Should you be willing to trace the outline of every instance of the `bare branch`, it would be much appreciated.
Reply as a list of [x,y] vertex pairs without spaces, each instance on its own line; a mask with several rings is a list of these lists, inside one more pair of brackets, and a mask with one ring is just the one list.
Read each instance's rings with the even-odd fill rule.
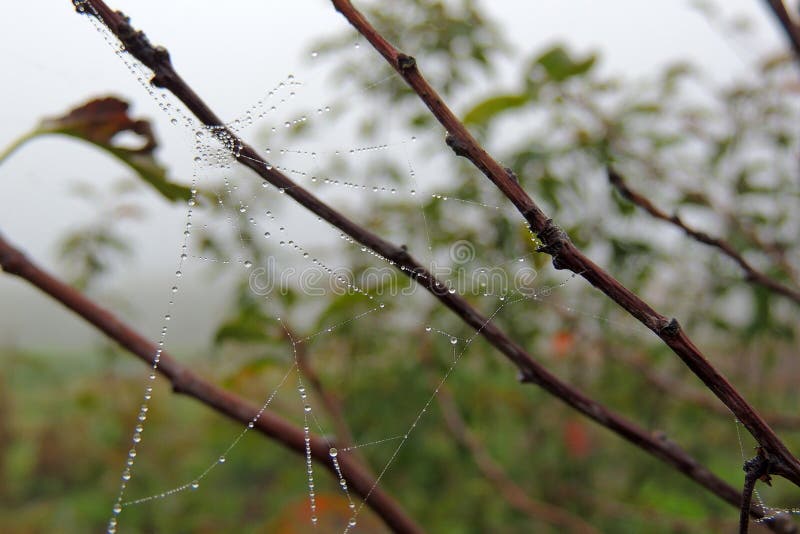
[[[349,0],[331,0],[334,6],[372,45],[403,78],[447,131],[446,141],[455,154],[466,158],[495,184],[515,206],[544,244],[538,251],[550,254],[555,269],[567,269],[582,277],[609,297],[663,340],[702,381],[737,417],[761,446],[768,450],[771,456],[782,458],[783,476],[800,486],[800,463],[765,421],[722,374],[714,368],[683,330],[676,319],[670,319],[658,313],[638,296],[593,262],[575,247],[567,235],[536,204],[500,163],[490,156],[449,108],[436,91],[423,77],[414,58],[399,51],[386,41]],[[535,377],[523,376],[524,380],[536,381]]]
[[[593,534],[599,532],[593,526],[563,508],[532,498],[517,484],[491,455],[484,445],[472,431],[464,420],[449,388],[446,384],[438,384],[437,401],[441,409],[445,424],[456,441],[469,451],[476,465],[485,478],[493,485],[511,506],[535,520],[562,527],[571,532],[583,534]],[[420,352],[420,358],[427,366],[432,367],[432,359],[430,355],[430,348],[427,343]]]
[[769,462],[760,449],[757,456],[745,462],[743,469],[745,472],[745,478],[742,495],[742,503],[740,515],[740,523],[739,534],[747,534],[749,526],[749,515],[748,511],[751,501],[756,482],[760,479],[771,486],[769,474]]
[[[358,448],[351,448],[355,443],[352,433],[344,414],[344,410],[340,401],[335,394],[325,388],[311,361],[305,343],[296,343],[295,348],[298,370],[303,374],[320,397],[323,405],[331,418],[337,437],[337,445],[341,451],[350,448],[349,452],[351,456],[355,456],[363,466],[367,467],[367,461]],[[283,325],[292,340],[298,339],[284,318]]]
[[623,197],[644,210],[655,218],[669,223],[679,228],[690,237],[697,241],[715,248],[736,262],[744,272],[746,280],[766,288],[793,301],[800,305],[800,291],[780,283],[754,267],[725,240],[711,236],[704,232],[695,229],[689,226],[677,215],[669,215],[657,207],[648,199],[640,193],[630,188],[623,177],[616,169],[608,167],[607,171],[609,181]]
[[[6,272],[24,279],[74,312],[131,353],[152,366],[158,347],[117,318],[113,313],[97,305],[79,292],[55,278],[35,265],[21,252],[0,237],[0,267]],[[206,381],[176,361],[166,352],[162,352],[157,370],[170,381],[174,392],[192,397],[222,414],[243,424],[250,423],[259,411],[258,407]],[[375,479],[365,471],[363,467],[346,455],[340,453],[337,458],[340,469],[348,484],[384,522],[395,533],[419,533],[424,532],[391,496],[376,485]],[[255,429],[290,450],[305,457],[305,435],[303,430],[271,412],[265,410],[255,422]],[[311,435],[311,455],[336,477],[337,473],[329,453],[332,444],[321,437]]]
[[800,28],[793,20],[782,0],[765,0],[769,7],[778,20],[791,44],[796,59],[800,62]]
[[[318,199],[268,163],[252,148],[230,131],[175,71],[164,48],[152,46],[144,34],[133,29],[124,15],[111,9],[101,0],[73,0],[78,11],[98,17],[122,42],[126,50],[154,72],[151,83],[169,90],[190,109],[203,124],[210,127],[227,143],[233,143],[238,161],[305,207],[383,257],[423,287],[480,334],[519,368],[521,381],[538,385],[581,413],[670,465],[738,509],[740,501],[739,492],[716,476],[676,445],[654,436],[556,377],[539,364],[522,348],[458,294],[449,292],[448,288],[433,276],[402,247],[395,246],[355,223]],[[726,380],[713,370],[680,330],[676,321],[669,321],[642,303],[643,310],[635,315],[665,338],[682,353],[687,353],[690,367],[714,385],[713,389],[719,396],[732,399],[733,411],[762,444],[766,442],[777,454],[788,459],[784,464],[793,467],[783,472],[800,482],[800,468],[795,470],[796,461],[767,425],[738,394]],[[558,258],[554,262],[558,268],[568,267],[578,273],[591,272],[583,275],[598,287],[621,293],[628,309],[641,300],[577,252],[563,233],[540,211],[516,184],[518,195],[513,199],[531,208],[523,211],[546,245],[546,250]],[[406,71],[413,72],[424,83],[409,56],[402,56],[398,61]],[[500,166],[502,183],[517,184]],[[492,168],[499,166],[481,148]],[[763,513],[754,506],[750,512],[759,518]],[[562,254],[567,263],[561,263]]]
[[[730,418],[731,414],[729,410],[714,400],[706,390],[692,389],[688,388],[684,382],[676,378],[667,377],[652,370],[642,358],[625,356],[613,350],[609,350],[606,354],[632,367],[651,385],[676,400],[687,402],[722,417]],[[775,427],[790,430],[800,430],[800,417],[774,413],[764,415],[768,422]]]

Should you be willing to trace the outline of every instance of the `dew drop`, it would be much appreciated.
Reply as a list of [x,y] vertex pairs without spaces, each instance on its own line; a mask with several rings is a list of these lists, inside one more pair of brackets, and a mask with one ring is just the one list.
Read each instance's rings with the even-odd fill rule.
[[452,345],[456,345],[458,343],[458,339],[455,337],[451,337],[450,342]]
[[338,456],[338,451],[337,449],[332,447],[332,448],[329,449],[329,456],[332,458],[334,458]]
[[196,479],[195,481],[192,481],[191,486],[190,484],[192,490],[195,490],[199,488],[199,483]]

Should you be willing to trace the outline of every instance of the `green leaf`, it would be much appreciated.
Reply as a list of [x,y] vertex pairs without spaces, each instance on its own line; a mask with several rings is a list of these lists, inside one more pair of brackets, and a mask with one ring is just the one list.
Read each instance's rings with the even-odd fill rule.
[[219,345],[225,342],[264,343],[274,338],[271,329],[274,325],[272,320],[256,304],[248,299],[239,303],[238,314],[225,322],[218,328],[214,338],[214,344]]
[[[168,179],[166,168],[155,159],[154,152],[158,145],[149,121],[131,118],[127,113],[129,103],[114,97],[108,97],[89,101],[62,116],[43,120],[35,130],[21,137],[0,155],[0,163],[23,144],[39,136],[46,135],[65,135],[86,141],[110,154],[132,169],[137,175],[170,201],[187,200],[191,195],[189,188],[172,182]],[[143,142],[139,148],[129,148],[115,143],[115,137],[122,132],[131,132]]]
[[525,106],[532,98],[531,93],[523,93],[521,94],[510,94],[491,97],[477,104],[465,114],[463,120],[466,125],[485,125],[499,114],[507,111]]
[[557,82],[562,82],[572,77],[582,75],[588,72],[594,65],[597,59],[596,55],[590,55],[584,59],[575,60],[562,45],[557,45],[545,52],[534,60],[534,67],[539,66],[543,68],[550,79]]

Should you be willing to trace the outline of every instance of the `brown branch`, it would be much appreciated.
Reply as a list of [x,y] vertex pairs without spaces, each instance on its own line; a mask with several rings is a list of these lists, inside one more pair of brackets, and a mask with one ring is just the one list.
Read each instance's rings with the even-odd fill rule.
[[[670,378],[653,371],[641,358],[624,356],[612,350],[606,351],[613,358],[633,367],[651,385],[674,399],[687,402],[720,416],[730,418],[731,414],[729,410],[708,396],[707,391],[687,388],[683,381],[674,378]],[[768,422],[776,428],[784,428],[790,430],[800,430],[800,417],[774,413],[764,415]]]
[[745,472],[745,479],[742,494],[742,504],[740,513],[739,534],[747,534],[749,526],[749,521],[750,517],[748,512],[756,482],[760,479],[771,486],[771,481],[769,475],[769,461],[764,455],[762,450],[759,450],[757,456],[745,462],[743,469]]
[[[413,57],[400,52],[384,39],[380,34],[352,4],[349,0],[331,0],[334,6],[371,44],[402,77],[426,105],[447,132],[446,141],[455,154],[466,158],[494,183],[515,206],[544,244],[538,251],[550,254],[555,269],[567,269],[582,277],[609,297],[663,340],[703,382],[737,417],[761,446],[772,456],[782,459],[783,476],[800,487],[800,463],[764,420],[723,375],[716,370],[684,332],[676,319],[670,319],[658,313],[638,296],[593,262],[575,247],[567,235],[534,202],[508,170],[490,156],[449,108],[435,90],[423,77]],[[523,380],[540,384],[538,377],[523,375]]]
[[[529,496],[507,473],[470,429],[462,417],[457,404],[446,383],[438,386],[437,401],[441,409],[445,424],[456,441],[469,451],[476,465],[485,478],[494,486],[511,506],[535,520],[562,527],[570,532],[587,534],[598,533],[597,529],[579,517],[562,508],[543,501],[536,500]],[[420,360],[430,368],[433,364],[428,343],[420,351]]]
[[[97,305],[78,291],[58,280],[34,264],[21,252],[0,237],[0,267],[6,272],[24,279],[74,312],[130,352],[152,366],[158,347],[121,321],[111,312]],[[261,409],[243,399],[206,381],[176,361],[166,352],[162,352],[157,370],[170,381],[174,392],[192,397],[222,414],[243,424],[251,422]],[[337,460],[342,473],[348,484],[384,522],[395,533],[422,533],[422,528],[413,521],[393,498],[376,485],[375,479],[365,471],[363,467],[346,455],[339,454]],[[305,456],[305,435],[303,430],[271,412],[265,410],[255,422],[255,429],[293,452]],[[337,473],[329,454],[331,444],[321,437],[312,435],[310,444],[312,456],[336,477]]]
[[737,263],[744,273],[747,281],[761,286],[780,295],[787,297],[796,303],[800,305],[800,291],[789,287],[773,279],[753,266],[726,241],[690,227],[676,214],[670,215],[656,206],[648,199],[640,193],[630,188],[621,174],[609,166],[607,170],[609,182],[623,197],[644,210],[654,218],[670,223],[680,229],[687,235],[697,241],[717,249]]
[[800,28],[793,20],[782,0],[765,0],[769,7],[780,23],[789,41],[795,55],[796,60],[800,61]]
[[[212,128],[224,143],[234,147],[232,151],[238,161],[314,213],[384,258],[422,286],[479,333],[518,367],[523,382],[536,384],[581,413],[670,465],[738,509],[740,501],[740,493],[714,475],[676,445],[664,442],[560,380],[540,365],[522,348],[458,294],[449,292],[448,288],[435,278],[402,247],[395,246],[355,223],[318,199],[268,163],[252,148],[231,132],[174,70],[167,51],[161,47],[153,47],[143,33],[133,29],[124,15],[111,9],[101,0],[73,0],[78,11],[98,17],[120,40],[126,50],[154,72],[151,84],[171,91],[205,125]],[[567,263],[556,263],[559,268],[568,267],[585,275],[594,285],[603,288],[620,286],[617,281],[602,283],[597,277],[609,277],[587,259],[583,259],[560,231],[534,206],[526,216],[535,221],[548,251],[560,258],[562,253]],[[751,432],[787,459],[792,458],[784,446],[760,418],[738,395],[734,397],[734,412]],[[648,314],[645,322],[660,332],[675,346],[686,347],[690,354],[699,354],[674,321],[670,322],[644,305]],[[730,398],[732,386],[712,369],[710,380]],[[638,298],[622,287],[618,291],[633,301]],[[785,472],[800,481],[800,470],[796,471]],[[404,55],[403,63],[405,70],[413,60]],[[760,518],[761,510],[753,506],[751,513]],[[516,197],[521,203],[528,196],[517,187],[522,197]],[[709,364],[700,355],[701,364],[691,363],[695,367]],[[516,185],[503,171],[505,181]],[[575,266],[575,257],[582,262]],[[796,464],[787,460],[786,465]]]
[[[341,402],[336,395],[326,389],[310,360],[305,343],[295,343],[295,347],[298,369],[306,378],[312,387],[320,397],[323,405],[331,418],[336,434],[337,447],[341,450],[349,450],[349,454],[356,457],[363,466],[367,466],[366,458],[361,454],[360,449],[352,448],[355,443],[352,433],[345,417]],[[286,320],[282,320],[283,324],[292,340],[299,339],[288,325]]]

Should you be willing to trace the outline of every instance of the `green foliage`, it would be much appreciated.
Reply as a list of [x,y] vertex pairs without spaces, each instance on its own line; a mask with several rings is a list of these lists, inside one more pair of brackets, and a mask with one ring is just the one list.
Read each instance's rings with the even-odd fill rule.
[[[669,66],[652,79],[637,82],[600,75],[595,54],[576,56],[564,45],[552,46],[516,61],[516,87],[497,87],[477,98],[475,87],[490,76],[494,59],[508,53],[500,28],[487,19],[476,2],[402,1],[371,6],[366,14],[391,41],[415,56],[427,78],[446,96],[469,103],[461,115],[539,204],[595,260],[658,309],[678,319],[719,368],[754,405],[789,414],[796,405],[796,305],[745,281],[734,262],[645,214],[608,185],[605,168],[611,163],[660,208],[728,241],[777,280],[796,285],[798,118],[795,74],[784,55],[765,58],[756,68],[763,78],[713,87],[685,62]],[[476,250],[470,267],[505,265],[522,256],[537,269],[537,297],[505,305],[474,290],[465,296],[553,372],[655,432],[663,431],[736,487],[741,483],[741,453],[737,429],[727,414],[717,414],[701,401],[700,385],[669,352],[593,288],[554,270],[523,222],[485,178],[436,143],[409,149],[411,162],[442,153],[447,176],[434,197],[376,196],[352,208],[360,223],[407,246],[415,257],[446,257],[452,243],[467,239]],[[244,275],[214,338],[214,358],[198,356],[191,365],[249,398],[259,399],[279,381],[294,356],[284,326],[300,338],[331,328],[333,333],[311,338],[303,346],[322,386],[341,400],[346,421],[358,443],[380,440],[406,430],[454,360],[453,345],[423,330],[431,324],[464,340],[472,334],[451,313],[424,297],[389,299],[381,314],[366,313],[374,303],[357,294],[310,296],[297,287],[266,297],[251,294]],[[487,454],[531,498],[588,521],[604,532],[701,532],[733,530],[737,512],[652,457],[580,417],[539,389],[518,385],[511,366],[479,338],[473,341],[444,386],[464,423]],[[22,357],[4,393],[19,410],[0,420],[5,465],[0,463],[1,523],[34,528],[101,529],[117,481],[108,455],[123,455],[125,412],[140,388],[118,361],[75,377],[66,393],[60,368]],[[516,509],[499,494],[467,443],[449,426],[441,398],[436,398],[381,483],[431,532],[557,532],[565,529]],[[242,531],[244,522],[252,532],[296,528],[307,494],[303,460],[256,436],[249,436],[210,481],[214,488],[132,509],[125,519],[137,531]],[[209,411],[161,393],[165,400],[148,431],[160,439],[140,477],[142,494],[163,491],[165,464],[178,473],[201,471],[238,430]],[[270,143],[298,143],[316,134],[338,139],[339,120],[353,119],[365,145],[386,142],[387,133],[424,134],[437,131],[412,94],[397,78],[376,87],[359,106],[346,106],[336,122],[270,135]],[[256,238],[236,205],[211,207],[233,224],[192,234],[201,253],[214,260],[248,255],[256,265],[270,257],[291,265],[286,249]],[[333,61],[332,99],[345,81],[364,88],[386,73],[352,56],[352,32],[315,45]],[[123,242],[113,231],[89,228],[65,241],[64,253],[86,259],[88,278],[112,265],[107,256],[126,252]],[[407,180],[409,162],[385,158],[362,168],[351,160],[318,161],[319,175],[375,178],[399,184]],[[164,172],[137,170],[139,152],[111,146],[107,132],[91,141],[125,161],[169,200],[183,198],[185,191],[168,187]],[[381,262],[347,242],[329,245],[336,262],[357,274]],[[359,448],[372,470],[379,473],[396,444]],[[296,397],[279,395],[270,408],[297,423],[303,423]],[[44,418],[57,405],[67,410],[61,427],[92,433],[89,440],[75,432],[49,432]],[[318,499],[341,511],[335,480],[319,474]],[[326,411],[317,391],[310,397],[323,429],[335,428],[335,415]],[[278,210],[245,185],[250,176],[239,181],[252,210]],[[779,485],[768,501],[796,506],[791,490]],[[799,445],[796,429],[786,431],[790,447]],[[81,457],[83,471],[64,458]],[[502,128],[512,120],[517,128],[510,135]],[[69,134],[64,124],[49,131]],[[380,295],[383,286],[366,288]]]

